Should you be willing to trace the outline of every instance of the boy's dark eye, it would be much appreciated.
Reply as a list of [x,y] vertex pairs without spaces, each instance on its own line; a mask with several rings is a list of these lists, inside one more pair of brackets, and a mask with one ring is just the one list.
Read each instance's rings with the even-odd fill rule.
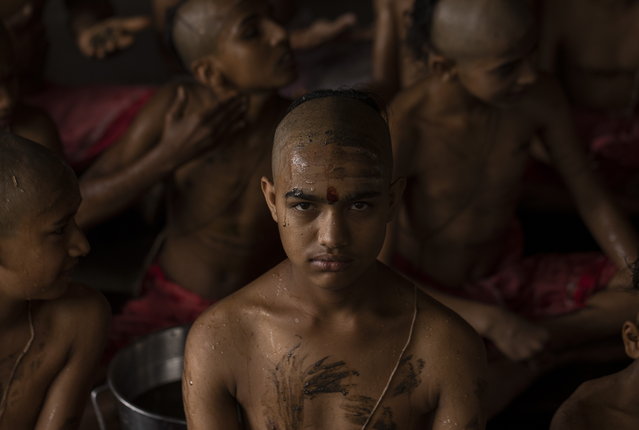
[[312,206],[311,203],[307,202],[299,202],[301,203],[297,203],[292,207],[296,210],[301,211],[306,211],[310,210]]
[[68,225],[69,224],[64,224],[66,225],[59,226],[54,229],[51,233],[54,235],[63,235],[65,232]]
[[362,211],[368,209],[370,206],[371,205],[365,202],[358,202],[360,201],[352,203],[351,208],[357,211]]
[[515,61],[516,62],[511,62],[498,67],[495,72],[501,76],[507,76],[514,72],[515,71],[517,67],[519,62]]
[[260,33],[260,28],[256,25],[252,25],[242,29],[241,36],[242,39],[247,40],[253,39],[259,37]]

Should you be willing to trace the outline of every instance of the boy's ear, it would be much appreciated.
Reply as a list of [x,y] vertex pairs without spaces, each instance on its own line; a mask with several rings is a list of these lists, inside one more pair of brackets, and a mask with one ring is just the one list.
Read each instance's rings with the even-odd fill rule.
[[222,99],[235,95],[231,85],[226,78],[220,67],[218,67],[215,58],[211,55],[194,60],[191,64],[191,70],[197,81],[212,89],[216,95]]
[[428,57],[428,65],[433,74],[438,76],[444,81],[449,81],[456,76],[456,69],[454,64],[451,60],[447,58],[442,55],[435,53],[430,53]]
[[404,177],[400,177],[390,184],[389,198],[390,202],[389,213],[388,217],[387,222],[391,222],[397,215],[398,212],[401,205],[403,195],[406,184],[406,180]]
[[276,197],[274,185],[268,178],[262,176],[261,181],[261,188],[267,205],[271,213],[273,219],[277,224],[278,220],[276,205]]
[[622,336],[625,348],[626,353],[630,358],[635,359],[639,359],[639,329],[636,324],[628,321],[624,323],[622,330]]

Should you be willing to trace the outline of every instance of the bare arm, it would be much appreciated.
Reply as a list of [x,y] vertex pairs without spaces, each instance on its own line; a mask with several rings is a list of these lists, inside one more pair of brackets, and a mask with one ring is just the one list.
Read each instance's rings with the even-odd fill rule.
[[83,290],[72,299],[70,304],[60,308],[59,312],[65,312],[61,317],[66,321],[59,326],[65,332],[55,334],[58,340],[73,336],[66,364],[58,373],[48,390],[35,429],[39,430],[69,430],[77,428],[88,397],[98,363],[103,353],[110,313],[109,307],[105,299],[96,292],[83,287],[72,287]]
[[[232,374],[227,361],[229,357],[228,345],[232,344],[231,340],[226,338],[224,325],[207,322],[203,321],[209,317],[209,312],[199,319],[190,330],[186,345],[183,384],[184,404],[188,428],[194,430],[222,429],[237,430],[241,429],[238,419],[236,401],[232,395],[234,391]],[[211,344],[214,337],[216,346],[212,349]]]
[[438,372],[436,374],[437,382],[440,387],[437,408],[435,412],[432,430],[480,430],[485,428],[486,421],[484,392],[486,384],[485,378],[487,367],[484,347],[479,337],[461,321],[449,325],[454,328],[447,333],[447,338],[451,340],[449,347],[443,348],[437,359]]
[[90,227],[118,213],[128,207],[144,192],[165,178],[178,168],[222,140],[241,125],[240,119],[243,115],[244,107],[240,100],[236,99],[206,108],[198,112],[186,113],[188,101],[184,88],[165,87],[145,106],[121,140],[98,160],[80,180],[80,184],[83,200],[76,218],[82,228]]
[[372,73],[375,86],[388,101],[400,89],[399,54],[400,43],[397,25],[394,18],[393,7],[393,1],[389,0],[374,0],[375,18]]
[[542,138],[552,158],[554,164],[561,174],[571,193],[581,216],[602,249],[620,270],[628,270],[628,266],[636,260],[637,252],[637,241],[635,232],[626,217],[617,206],[611,195],[601,182],[587,159],[586,152],[576,136],[567,101],[557,83],[548,77],[543,79],[535,110],[542,118]]
[[76,40],[77,45],[82,54],[88,57],[103,58],[110,54],[127,48],[134,43],[136,34],[150,26],[151,18],[144,16],[122,17],[114,17],[112,4],[107,0],[65,0],[70,16],[70,24]]

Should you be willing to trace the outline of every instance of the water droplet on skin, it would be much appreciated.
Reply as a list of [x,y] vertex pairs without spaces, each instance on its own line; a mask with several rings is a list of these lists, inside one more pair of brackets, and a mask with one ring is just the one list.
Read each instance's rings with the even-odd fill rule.
[[189,380],[189,385],[193,385],[193,381],[191,380]]
[[299,322],[300,322],[298,318],[295,318],[294,321],[297,325]]

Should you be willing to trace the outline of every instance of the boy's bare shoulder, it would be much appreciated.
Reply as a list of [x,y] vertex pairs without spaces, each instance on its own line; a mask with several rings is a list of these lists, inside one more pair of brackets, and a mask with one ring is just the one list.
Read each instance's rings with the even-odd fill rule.
[[54,330],[65,330],[65,333],[85,334],[89,336],[105,333],[111,317],[110,307],[104,296],[97,291],[84,285],[72,283],[68,288],[64,295],[56,299],[41,302],[40,307],[41,314],[52,326]]
[[392,101],[389,108],[389,113],[391,117],[396,116],[405,116],[412,112],[423,110],[427,103],[433,96],[436,89],[436,81],[431,77],[425,77],[412,85],[399,91]]
[[[417,321],[416,331],[420,330],[423,336],[416,336],[423,349],[428,350],[432,358],[445,360],[440,352],[455,353],[462,352],[466,354],[483,354],[484,346],[477,332],[457,314],[424,292],[418,291],[419,317]],[[433,354],[435,349],[438,354]]]
[[200,331],[207,333],[215,332],[215,336],[233,336],[236,341],[241,341],[243,333],[250,331],[253,325],[260,324],[256,317],[265,318],[272,312],[272,307],[277,306],[271,296],[278,273],[278,266],[264,274],[242,288],[212,305],[198,317],[191,330],[196,333]]

